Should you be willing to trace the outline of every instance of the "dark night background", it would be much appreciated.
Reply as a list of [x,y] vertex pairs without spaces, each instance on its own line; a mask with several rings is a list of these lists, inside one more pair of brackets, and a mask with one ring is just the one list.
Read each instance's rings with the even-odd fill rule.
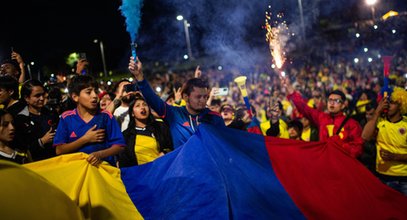
[[[176,61],[182,62],[182,57],[186,52],[184,31],[182,22],[176,20],[177,14],[182,14],[191,24],[191,40],[194,57],[198,58],[211,56],[220,62],[253,63],[265,56],[269,56],[264,30],[261,28],[264,22],[264,12],[270,4],[272,12],[283,12],[291,30],[298,33],[299,23],[298,0],[284,0],[272,1],[258,0],[254,1],[248,0],[239,1],[225,0],[174,0],[170,1],[160,0],[145,0],[142,11],[141,26],[137,39],[139,45],[138,54],[145,62],[156,61],[172,63]],[[89,0],[53,1],[47,0],[27,1],[15,0],[2,2],[1,22],[0,57],[1,61],[9,57],[11,47],[22,55],[26,63],[33,61],[38,71],[47,73],[68,71],[65,60],[70,52],[85,52],[95,71],[102,71],[102,66],[99,45],[94,43],[95,38],[103,41],[108,70],[125,70],[130,56],[129,36],[126,31],[124,19],[118,9],[121,4],[119,0]],[[330,41],[347,40],[346,28],[355,22],[371,18],[371,10],[363,0],[302,0],[308,40],[316,35]],[[376,15],[380,16],[391,9],[397,11],[406,11],[407,5],[406,0],[379,1],[376,6]],[[298,50],[298,46],[293,45],[292,51]]]

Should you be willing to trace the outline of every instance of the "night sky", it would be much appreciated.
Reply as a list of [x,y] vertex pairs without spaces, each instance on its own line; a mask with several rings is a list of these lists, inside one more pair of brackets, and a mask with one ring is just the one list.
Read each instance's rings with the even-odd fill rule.
[[[34,61],[37,67],[46,67],[51,71],[63,71],[67,68],[64,59],[70,52],[85,52],[97,71],[101,70],[101,58],[99,44],[92,43],[94,39],[102,40],[104,44],[108,69],[122,69],[126,67],[130,53],[129,47],[130,39],[126,31],[124,19],[118,9],[121,4],[120,0],[79,0],[63,1],[39,0],[33,1],[9,0],[2,3],[1,21],[0,60],[8,58],[11,46],[22,55],[26,63]],[[298,26],[298,9],[297,0],[282,0],[272,1],[258,0],[254,1],[248,0],[243,1],[227,0],[149,0],[144,2],[142,12],[141,27],[138,38],[139,47],[138,54],[146,60],[152,60],[171,61],[179,59],[186,52],[185,40],[182,23],[175,19],[176,15],[180,13],[187,17],[191,24],[191,38],[194,55],[201,56],[211,54],[225,54],[224,58],[236,60],[259,53],[255,48],[260,47],[267,49],[264,42],[264,32],[261,28],[264,20],[264,12],[270,3],[274,12],[284,12],[287,19],[294,26]],[[343,20],[347,22],[369,16],[370,11],[360,1],[352,0],[303,0],[308,32],[321,17]],[[406,10],[406,0],[397,0],[387,1],[381,0],[379,12],[391,9]],[[345,17],[342,12],[352,10],[349,15]],[[234,52],[227,56],[229,51]]]

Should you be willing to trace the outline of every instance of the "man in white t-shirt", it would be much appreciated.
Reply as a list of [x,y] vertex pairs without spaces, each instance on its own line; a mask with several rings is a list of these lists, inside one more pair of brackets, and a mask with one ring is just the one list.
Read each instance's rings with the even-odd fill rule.
[[122,132],[127,129],[130,118],[128,113],[129,109],[129,105],[132,99],[126,88],[126,85],[134,86],[127,80],[125,79],[118,82],[115,87],[115,92],[116,98],[114,99],[120,99],[121,103],[119,107],[115,109],[113,114],[115,117],[121,128]]

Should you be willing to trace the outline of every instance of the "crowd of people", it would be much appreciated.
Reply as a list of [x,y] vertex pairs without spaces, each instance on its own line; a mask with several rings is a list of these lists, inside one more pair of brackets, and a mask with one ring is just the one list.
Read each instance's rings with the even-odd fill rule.
[[407,98],[406,83],[407,63],[407,51],[400,49],[393,57],[389,79],[391,90],[384,90],[381,60],[373,61],[368,68],[351,60],[342,59],[330,60],[325,63],[305,64],[298,67],[293,66],[285,68],[285,76],[278,70],[260,70],[248,74],[246,85],[250,106],[244,104],[242,94],[233,79],[241,75],[238,70],[213,68],[202,71],[199,66],[194,70],[182,73],[144,74],[142,61],[131,56],[129,63],[129,77],[114,83],[111,87],[99,84],[92,76],[81,74],[89,61],[79,60],[75,73],[67,77],[62,84],[67,86],[67,93],[60,86],[46,86],[42,81],[26,78],[22,56],[16,52],[11,53],[11,60],[2,61],[0,81],[0,158],[17,162],[21,164],[45,159],[68,153],[81,152],[89,154],[88,162],[96,166],[105,160],[113,166],[123,167],[139,165],[150,162],[182,146],[197,130],[200,124],[205,123],[264,135],[301,141],[326,141],[331,137],[340,142],[344,152],[357,159],[386,184],[407,195]]

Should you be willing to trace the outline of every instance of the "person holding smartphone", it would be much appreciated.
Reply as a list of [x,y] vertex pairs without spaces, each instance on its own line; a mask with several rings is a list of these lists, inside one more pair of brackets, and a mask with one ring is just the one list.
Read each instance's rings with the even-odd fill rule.
[[[131,84],[129,80],[125,79],[124,79],[116,83],[116,84],[114,89],[116,97],[113,101],[113,105],[117,108],[114,108],[113,113],[115,117],[121,128],[122,132],[126,130],[128,126],[130,120],[129,115],[129,106],[131,102],[134,98],[134,96],[132,93],[132,88],[133,84]],[[108,109],[112,109],[110,108],[108,107]]]
[[9,75],[16,79],[19,83],[23,83],[25,80],[26,71],[25,70],[25,65],[21,55],[12,49],[11,54],[11,59],[3,60],[1,64],[0,71],[0,75]]
[[80,52],[78,61],[76,65],[76,69],[75,73],[79,75],[84,75],[89,74],[89,68],[90,64],[86,57],[86,55],[85,53],[81,53]]

